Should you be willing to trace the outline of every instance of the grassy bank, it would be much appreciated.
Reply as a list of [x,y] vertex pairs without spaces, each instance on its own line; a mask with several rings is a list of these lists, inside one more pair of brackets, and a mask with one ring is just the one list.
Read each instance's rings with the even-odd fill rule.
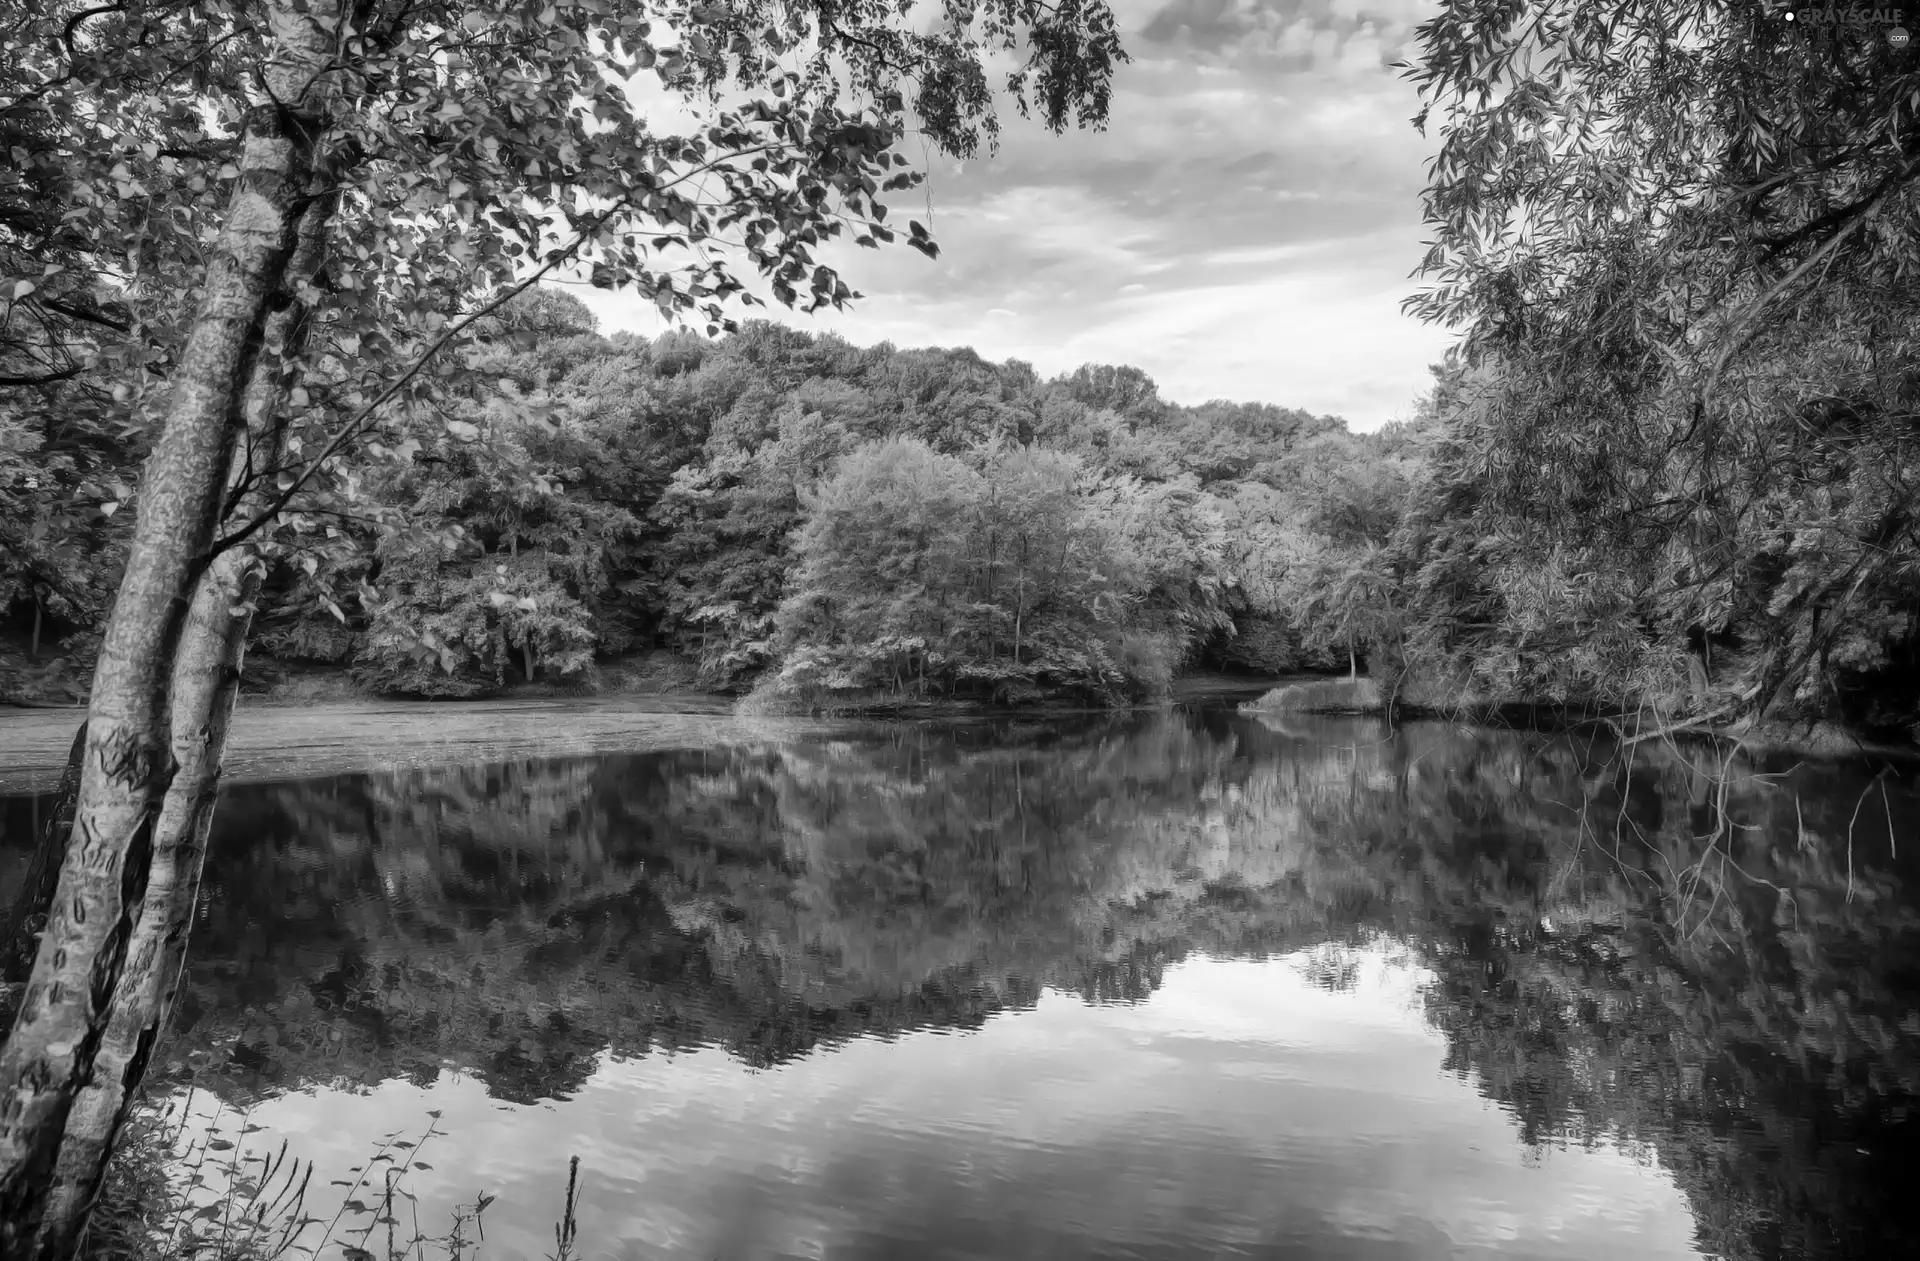
[[[706,696],[719,694],[699,683],[697,662],[671,651],[648,651],[596,663],[581,680],[562,682],[518,680],[474,700],[547,699],[570,697],[671,696]],[[354,703],[394,699],[357,681],[346,667],[282,661],[256,653],[245,664],[241,693],[241,703],[302,704]],[[83,707],[87,701],[93,663],[89,656],[28,656],[24,653],[0,651],[0,704],[32,709]]]

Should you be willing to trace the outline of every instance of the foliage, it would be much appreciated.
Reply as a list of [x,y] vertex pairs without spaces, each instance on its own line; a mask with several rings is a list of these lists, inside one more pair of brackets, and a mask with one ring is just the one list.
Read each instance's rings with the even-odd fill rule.
[[1126,684],[1108,644],[1142,594],[1139,568],[1103,505],[1082,491],[1077,460],[1054,453],[988,447],[973,462],[940,453],[914,438],[898,438],[854,450],[819,489],[795,545],[798,562],[790,596],[777,613],[778,690],[821,696],[886,692],[984,693],[996,699],[1021,699],[1053,688],[1104,696]]
[[1916,523],[1917,389],[1912,272],[1920,204],[1909,140],[1920,76],[1867,24],[1789,22],[1778,5],[1685,6],[1654,0],[1601,9],[1553,0],[1513,5],[1464,0],[1424,24],[1412,75],[1440,129],[1440,151],[1426,196],[1431,284],[1412,307],[1465,333],[1438,400],[1449,430],[1392,564],[1419,611],[1408,646],[1421,672],[1460,692],[1655,711],[1699,721],[1755,716],[1839,719],[1896,734],[1920,717],[1920,525]]
[[415,554],[389,560],[384,594],[371,600],[372,623],[356,654],[355,677],[379,692],[419,696],[471,697],[503,686],[510,668],[532,681],[538,668],[563,680],[580,678],[589,670],[594,637],[586,612],[538,558],[511,566],[485,557],[445,565],[439,556]]
[[[398,505],[366,499],[366,464],[407,466],[423,429],[474,425],[459,404],[538,412],[530,378],[496,377],[499,346],[540,344],[551,376],[571,376],[567,353],[592,327],[535,294],[518,320],[472,318],[517,287],[558,266],[576,267],[595,285],[637,289],[670,318],[732,329],[724,303],[760,301],[728,266],[748,262],[773,300],[817,310],[858,296],[815,252],[833,237],[938,253],[924,223],[888,219],[884,199],[923,178],[898,148],[909,128],[955,156],[994,144],[1000,126],[982,58],[1006,61],[998,96],[1056,129],[1103,124],[1111,72],[1125,59],[1105,5],[995,0],[917,27],[886,6],[524,3],[479,8],[452,3],[358,5],[342,20],[342,54],[301,105],[300,148],[338,198],[322,208],[320,272],[286,279],[275,308],[295,294],[312,309],[310,336],[285,349],[290,411],[284,458],[249,450],[228,514],[248,487],[271,489],[267,509],[231,524],[226,543],[245,537],[281,568],[279,593],[303,584],[283,570],[305,566],[304,619],[363,576],[337,545],[351,520],[363,536],[406,527]],[[0,175],[0,616],[58,637],[97,626],[118,573],[117,539],[150,429],[167,409],[207,255],[244,167],[243,131],[264,104],[259,68],[276,66],[307,24],[306,7],[170,0],[129,6],[42,5],[21,20],[0,63],[0,136],[12,158]],[[637,482],[664,481],[679,459],[605,433],[619,382],[582,375],[573,410],[614,445]],[[336,659],[349,647],[282,617],[267,642]],[[662,342],[659,377],[706,342]],[[617,648],[633,631],[614,617],[601,640]]]
[[[1346,663],[1346,639],[1314,638],[1298,611],[1317,580],[1250,520],[1263,512],[1312,557],[1352,536],[1340,513],[1373,520],[1399,504],[1377,486],[1405,484],[1394,457],[1330,422],[1296,423],[1278,409],[1186,408],[1161,402],[1142,373],[1100,370],[1128,382],[1135,420],[1084,411],[1072,377],[1044,383],[1022,364],[989,365],[970,352],[865,349],[759,322],[719,341],[686,335],[601,338],[571,300],[541,289],[502,314],[508,328],[546,321],[531,349],[503,344],[475,363],[501,395],[458,402],[392,439],[406,463],[370,466],[356,492],[366,511],[407,520],[407,531],[350,524],[310,573],[283,567],[262,616],[262,645],[283,657],[356,662],[356,675],[373,689],[417,695],[481,695],[527,675],[500,646],[489,575],[496,565],[544,567],[600,659],[664,644],[690,656],[708,686],[741,691],[792,666],[788,684],[831,694],[970,695],[1016,701],[1058,694],[1103,701],[1157,694],[1180,666],[1200,659],[1235,660],[1231,646],[1277,633],[1281,650],[1239,659],[1254,670]],[[934,496],[922,504],[828,490],[853,462],[902,441],[938,480],[958,476],[964,502]],[[1268,480],[1204,480],[1177,452],[1227,411],[1251,418],[1239,464]],[[902,543],[889,513],[934,510],[944,503],[962,553]],[[1058,557],[1041,564],[1031,549],[1059,530],[1100,557],[1097,581]],[[917,564],[939,571],[926,585],[889,586]],[[359,595],[363,581],[380,590],[380,614]],[[856,568],[839,572],[822,547]],[[1008,559],[1024,545],[1032,563]]]

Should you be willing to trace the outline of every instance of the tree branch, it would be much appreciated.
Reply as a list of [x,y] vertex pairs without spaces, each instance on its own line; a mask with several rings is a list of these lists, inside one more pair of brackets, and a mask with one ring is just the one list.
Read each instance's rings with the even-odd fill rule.
[[628,198],[622,198],[596,218],[593,224],[578,231],[573,241],[562,249],[553,251],[545,263],[524,279],[452,325],[420,353],[411,365],[368,403],[323,448],[276,498],[236,531],[214,542],[201,563],[209,563],[224,551],[244,541],[279,514],[332,456],[364,431],[379,408],[390,400],[448,345],[471,325],[503,307],[561,264],[571,260],[599,227],[628,205]]
[[76,364],[65,369],[35,376],[0,376],[0,387],[36,386],[50,384],[78,376],[84,370],[84,366]]

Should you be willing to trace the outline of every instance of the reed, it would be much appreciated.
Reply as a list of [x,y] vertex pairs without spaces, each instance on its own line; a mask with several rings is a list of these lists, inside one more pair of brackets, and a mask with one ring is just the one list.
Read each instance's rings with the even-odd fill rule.
[[[442,1228],[424,1223],[408,1179],[417,1171],[433,1168],[421,1154],[445,1134],[434,1111],[426,1129],[407,1139],[398,1131],[380,1137],[362,1162],[319,1185],[344,1188],[338,1207],[328,1214],[316,1210],[315,1163],[292,1155],[285,1140],[273,1151],[249,1150],[243,1139],[261,1128],[222,1104],[205,1126],[189,1125],[192,1092],[163,1108],[141,1112],[123,1130],[80,1252],[82,1261],[300,1261],[325,1255],[351,1261],[481,1261],[485,1213],[496,1197],[483,1192],[451,1209]],[[571,1261],[577,1254],[578,1156],[571,1159],[563,1215],[555,1227],[554,1261]]]

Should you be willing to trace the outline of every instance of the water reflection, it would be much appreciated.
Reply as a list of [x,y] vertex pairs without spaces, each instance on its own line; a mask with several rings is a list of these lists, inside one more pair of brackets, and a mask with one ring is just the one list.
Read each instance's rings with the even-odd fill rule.
[[607,1256],[836,1256],[1610,1256],[1841,1257],[1901,1252],[1920,1219],[1907,1203],[1920,1148],[1911,1112],[1920,1059],[1920,919],[1895,848],[1920,819],[1911,772],[1873,766],[1792,766],[1543,735],[1181,713],[1085,725],[900,725],[847,736],[652,754],[442,768],[233,788],[223,801],[168,1071],[257,1106],[255,1121],[355,1155],[366,1136],[439,1108],[468,1158],[461,1176],[526,1192],[525,1249],[540,1253],[552,1170],[579,1150]]

